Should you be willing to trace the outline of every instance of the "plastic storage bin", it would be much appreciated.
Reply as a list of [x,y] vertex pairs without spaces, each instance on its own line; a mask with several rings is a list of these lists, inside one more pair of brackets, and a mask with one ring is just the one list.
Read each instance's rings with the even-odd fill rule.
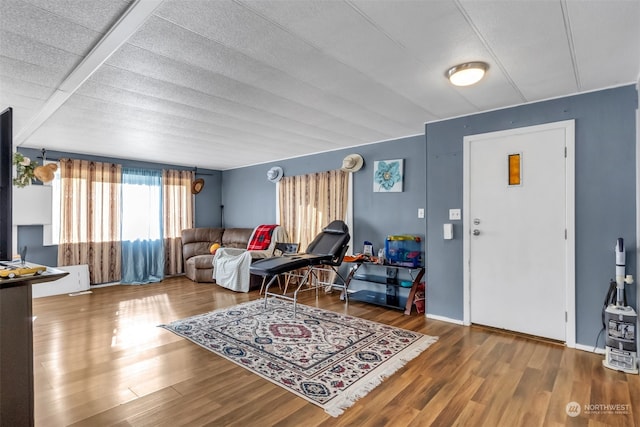
[[409,267],[420,267],[422,264],[421,239],[419,236],[411,235],[389,235],[385,242],[385,250],[386,260],[388,264]]

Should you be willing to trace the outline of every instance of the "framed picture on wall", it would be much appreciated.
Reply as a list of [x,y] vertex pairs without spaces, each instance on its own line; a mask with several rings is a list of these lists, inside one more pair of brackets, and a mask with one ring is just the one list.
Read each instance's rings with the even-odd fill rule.
[[404,173],[403,168],[403,159],[396,159],[394,160],[386,160],[374,161],[373,192],[403,192],[403,177]]

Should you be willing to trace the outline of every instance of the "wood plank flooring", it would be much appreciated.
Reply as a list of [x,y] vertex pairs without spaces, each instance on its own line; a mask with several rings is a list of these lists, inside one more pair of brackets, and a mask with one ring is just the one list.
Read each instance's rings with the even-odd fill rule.
[[[198,284],[178,276],[153,285],[98,288],[88,295],[47,297],[34,300],[34,354],[36,426],[377,426],[640,426],[640,377],[604,369],[601,364],[602,356],[513,335],[474,327],[466,327],[429,319],[414,312],[411,316],[363,303],[351,302],[347,308],[336,292],[318,297],[307,291],[300,301],[304,303],[439,337],[438,341],[337,418],[327,415],[323,410],[218,356],[157,326],[175,320],[258,298],[257,290],[246,294],[232,292],[211,284]],[[578,417],[568,417],[566,407],[571,402],[577,402],[582,410]],[[601,405],[619,405],[617,414]]]

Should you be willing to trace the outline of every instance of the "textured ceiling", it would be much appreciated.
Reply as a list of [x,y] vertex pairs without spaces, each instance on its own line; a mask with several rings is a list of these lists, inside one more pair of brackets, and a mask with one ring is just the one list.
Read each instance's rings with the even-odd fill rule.
[[[525,1],[353,0],[344,1],[220,0],[0,0],[0,108],[14,107],[14,142],[20,146],[216,169],[226,169],[423,133],[426,122],[533,101],[637,82],[640,70],[640,1],[590,0]],[[474,87],[456,88],[443,78],[446,69],[458,63],[479,60],[491,64],[486,79]]]

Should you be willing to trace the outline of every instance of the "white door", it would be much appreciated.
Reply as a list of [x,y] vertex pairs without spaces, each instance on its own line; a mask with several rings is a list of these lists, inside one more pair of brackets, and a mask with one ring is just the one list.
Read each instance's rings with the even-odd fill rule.
[[[573,287],[573,283],[568,283],[568,255],[569,220],[574,196],[568,197],[568,183],[574,183],[566,175],[574,169],[567,167],[567,136],[569,132],[573,148],[573,121],[561,123],[465,137],[465,198],[467,202],[465,208],[465,249],[469,268],[467,276],[470,322],[563,341],[566,341],[566,319],[568,287]],[[570,123],[571,132],[566,131]]]

